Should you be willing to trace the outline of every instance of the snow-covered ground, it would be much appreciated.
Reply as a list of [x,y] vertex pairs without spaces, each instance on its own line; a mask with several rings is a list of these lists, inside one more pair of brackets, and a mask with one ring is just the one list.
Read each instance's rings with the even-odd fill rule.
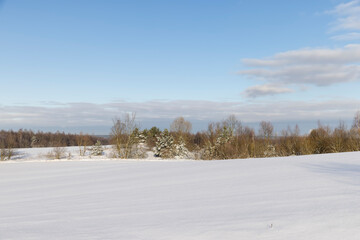
[[[0,163],[0,239],[125,239],[183,240],[234,239],[287,239],[327,239],[360,239],[360,152],[278,158],[215,161],[162,161],[115,160],[106,157],[86,159],[75,157],[71,160],[51,161],[41,158],[43,149],[18,150],[17,160]],[[77,148],[73,148],[75,154]]]
[[[102,146],[103,150],[103,154],[101,156],[97,156],[91,155],[91,147],[87,147],[86,151],[84,156],[80,156],[80,149],[83,150],[83,147],[80,148],[76,146],[72,147],[62,147],[63,153],[61,159],[55,159],[49,155],[60,148],[49,147],[45,148],[34,148],[14,149],[14,155],[9,162],[43,162],[52,161],[50,162],[59,161],[80,161],[78,160],[86,161],[109,160],[114,160],[114,148],[109,145],[107,146]],[[146,155],[147,155],[146,160],[158,160],[158,158],[154,157],[154,153],[152,151],[148,151]]]

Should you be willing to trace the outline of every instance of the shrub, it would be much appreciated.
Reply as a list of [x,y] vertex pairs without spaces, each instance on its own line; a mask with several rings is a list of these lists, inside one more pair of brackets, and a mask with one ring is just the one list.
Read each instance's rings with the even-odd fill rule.
[[332,153],[333,149],[331,143],[331,131],[329,127],[327,126],[322,126],[319,122],[319,126],[318,128],[311,131],[308,137],[309,143],[310,143],[311,153],[317,154],[328,153]]
[[1,147],[0,150],[0,161],[11,160],[12,157],[14,153],[12,149],[8,149]]
[[[91,144],[91,140],[89,135],[85,135],[81,133],[77,136],[76,137],[76,141],[79,148],[79,155],[81,156],[85,156],[87,149],[87,147]],[[99,141],[98,139],[97,141]]]
[[103,148],[100,141],[99,140],[95,143],[96,144],[92,146],[91,151],[91,155],[95,156],[99,156],[103,155]]
[[54,147],[46,156],[48,157],[46,158],[53,159],[61,159],[66,157],[66,151],[64,147]]
[[136,133],[137,125],[135,121],[136,116],[135,113],[130,114],[125,114],[123,119],[119,118],[113,120],[113,126],[111,130],[111,141],[114,145],[115,153],[117,157],[126,159],[131,157],[133,154],[134,147],[138,142],[137,134]]
[[185,143],[185,142],[182,137],[180,137],[179,141],[176,145],[175,143],[175,157],[177,157],[181,159],[187,159],[191,158],[191,155],[188,149],[186,148]]
[[14,154],[13,147],[15,144],[15,139],[13,134],[8,134],[5,139],[1,139],[0,142],[0,160],[2,161],[7,160],[11,160],[11,159]]

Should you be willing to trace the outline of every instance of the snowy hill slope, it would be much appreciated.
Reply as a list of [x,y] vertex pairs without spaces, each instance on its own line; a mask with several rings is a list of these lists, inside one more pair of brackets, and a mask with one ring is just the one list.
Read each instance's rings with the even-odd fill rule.
[[158,161],[112,160],[33,162],[22,161],[0,162],[0,239],[152,239],[160,240],[177,239],[181,240],[224,239],[360,239],[360,153],[348,153],[278,158],[217,161]]

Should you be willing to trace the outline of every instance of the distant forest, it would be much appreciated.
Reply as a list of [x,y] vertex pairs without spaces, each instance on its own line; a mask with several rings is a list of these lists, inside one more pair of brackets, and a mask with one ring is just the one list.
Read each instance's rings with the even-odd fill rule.
[[94,145],[98,140],[104,145],[109,144],[109,139],[107,138],[85,134],[67,134],[63,132],[58,132],[54,133],[48,132],[40,132],[42,131],[35,132],[28,130],[21,129],[17,131],[9,130],[11,131],[0,131],[0,148],[22,148],[45,147],[54,147],[77,146],[81,146],[85,144],[89,146]]

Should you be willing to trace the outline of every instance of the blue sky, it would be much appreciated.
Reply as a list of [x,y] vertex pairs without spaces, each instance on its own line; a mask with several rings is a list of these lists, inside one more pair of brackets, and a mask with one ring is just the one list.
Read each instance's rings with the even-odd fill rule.
[[319,0],[315,1],[252,0],[204,1],[147,1],[39,0],[5,0],[0,5],[0,128],[64,129],[70,131],[85,131],[106,134],[113,118],[127,112],[135,112],[145,128],[154,125],[166,127],[171,120],[180,115],[194,122],[196,130],[206,128],[207,122],[220,120],[233,113],[243,122],[251,124],[264,120],[270,120],[281,125],[298,123],[303,124],[311,122],[316,126],[317,121],[336,122],[341,119],[349,122],[356,111],[360,109],[360,7],[360,1]]

